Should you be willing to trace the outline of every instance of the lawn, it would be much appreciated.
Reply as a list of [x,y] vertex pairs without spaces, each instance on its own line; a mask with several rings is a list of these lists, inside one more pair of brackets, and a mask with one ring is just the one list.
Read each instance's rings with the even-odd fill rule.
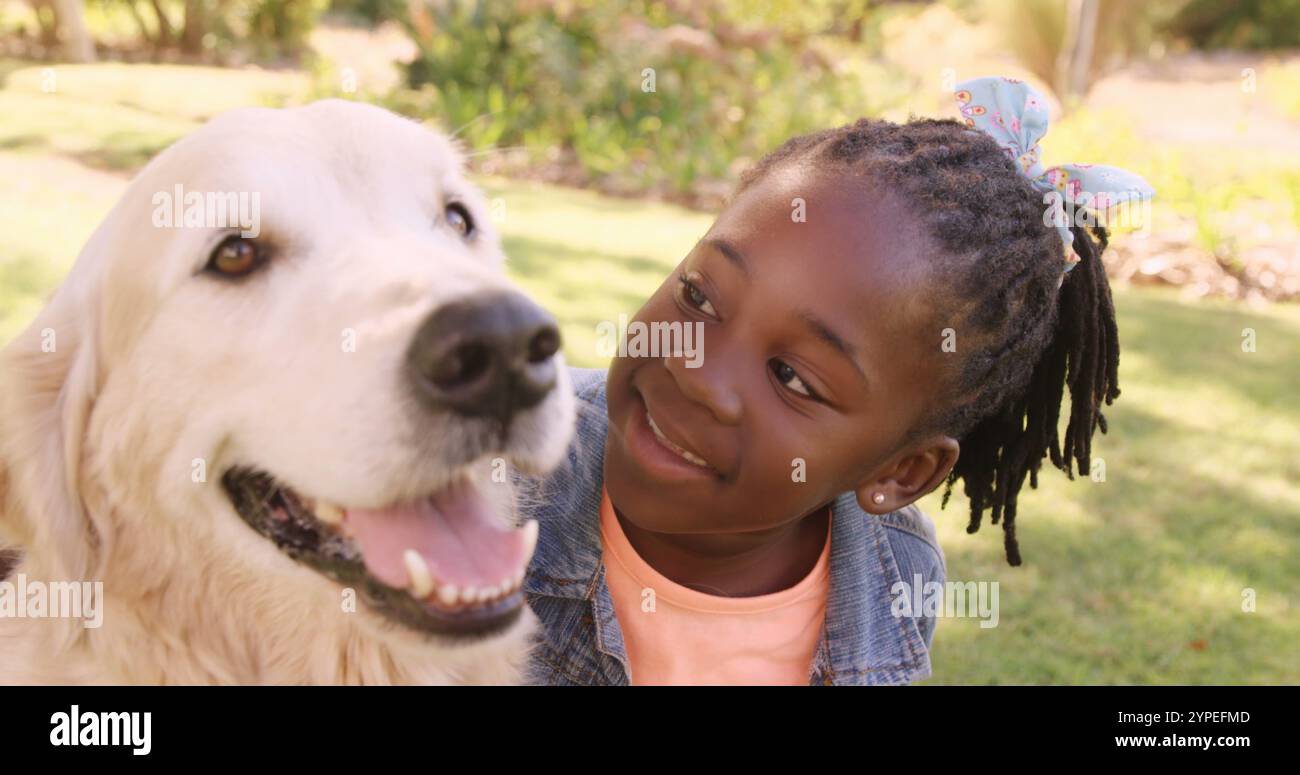
[[[937,522],[951,580],[999,581],[1000,624],[983,630],[973,618],[941,621],[934,645],[935,683],[1300,683],[1300,454],[1300,307],[1255,309],[1231,303],[1182,301],[1175,292],[1121,289],[1115,292],[1124,347],[1121,369],[1122,399],[1110,410],[1111,433],[1094,444],[1105,465],[1105,480],[1068,482],[1054,471],[1045,474],[1042,489],[1022,497],[1020,525],[1025,567],[1006,567],[997,527],[969,537],[960,497],[941,512],[933,495],[922,504]],[[0,61],[0,234],[0,344],[9,340],[30,318],[67,269],[78,248],[121,191],[131,170],[214,111],[237,104],[283,104],[297,101],[309,86],[299,75],[111,65],[58,68],[55,93],[43,92],[41,70]],[[708,225],[708,216],[661,204],[607,198],[584,192],[490,178],[480,182],[503,203],[501,223],[513,275],[560,318],[570,362],[599,366],[594,326],[636,309]],[[1245,330],[1254,330],[1255,352],[1241,348]],[[1246,590],[1253,590],[1256,611],[1242,611]]]

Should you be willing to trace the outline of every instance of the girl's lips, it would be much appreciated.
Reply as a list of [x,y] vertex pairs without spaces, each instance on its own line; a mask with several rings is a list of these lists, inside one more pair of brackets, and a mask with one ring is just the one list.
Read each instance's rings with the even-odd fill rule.
[[659,437],[651,426],[647,409],[643,398],[638,391],[628,422],[628,431],[626,435],[626,444],[630,454],[644,470],[658,478],[676,481],[689,480],[717,480],[720,473],[712,467],[699,465],[689,461],[680,454],[672,443]]

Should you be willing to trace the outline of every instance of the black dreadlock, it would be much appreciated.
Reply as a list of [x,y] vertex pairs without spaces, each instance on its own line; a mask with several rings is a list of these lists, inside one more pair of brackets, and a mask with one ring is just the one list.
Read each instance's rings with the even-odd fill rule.
[[[1070,226],[1081,261],[1062,280],[1063,248],[1057,231],[1044,220],[1045,200],[990,136],[952,120],[918,119],[902,124],[864,119],[847,126],[792,138],[741,177],[741,191],[779,165],[796,160],[861,175],[907,202],[940,249],[932,260],[943,263],[937,305],[942,325],[960,333],[958,356],[947,364],[947,390],[942,405],[912,437],[939,430],[959,439],[962,452],[945,485],[944,506],[959,479],[970,502],[969,534],[978,531],[984,509],[991,508],[994,525],[1002,519],[1006,559],[1013,566],[1022,564],[1015,529],[1018,495],[1027,476],[1033,488],[1045,456],[1072,479],[1075,463],[1081,475],[1089,470],[1092,434],[1108,430],[1099,406],[1117,398],[1118,336],[1111,293],[1101,258],[1108,237],[1104,226]],[[1071,405],[1063,446],[1057,430],[1063,391],[1068,383]],[[1071,223],[1077,223],[1072,208],[1066,211]]]

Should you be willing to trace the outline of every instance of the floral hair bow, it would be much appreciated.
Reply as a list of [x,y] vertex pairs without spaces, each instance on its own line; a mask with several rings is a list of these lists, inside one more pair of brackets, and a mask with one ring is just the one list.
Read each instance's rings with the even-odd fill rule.
[[1123,203],[1148,200],[1155,196],[1154,189],[1140,176],[1116,167],[1087,164],[1066,164],[1045,168],[1040,160],[1039,142],[1046,133],[1049,121],[1047,108],[1043,96],[1023,81],[1000,77],[983,77],[959,83],[955,95],[966,124],[993,137],[1035,187],[1045,193],[1045,221],[1056,228],[1064,243],[1066,260],[1064,271],[1068,272],[1079,261],[1063,202],[1071,202],[1077,210],[1103,215],[1110,208]]

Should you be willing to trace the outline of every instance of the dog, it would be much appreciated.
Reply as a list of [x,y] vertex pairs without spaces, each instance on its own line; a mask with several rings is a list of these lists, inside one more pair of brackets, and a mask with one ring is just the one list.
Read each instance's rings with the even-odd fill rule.
[[136,177],[81,251],[69,275],[31,325],[0,353],[0,532],[11,610],[17,590],[73,581],[99,595],[99,625],[34,605],[22,616],[0,614],[0,683],[241,684],[516,683],[537,625],[522,596],[522,577],[537,540],[536,522],[516,523],[506,470],[540,475],[561,461],[572,433],[574,406],[555,321],[508,281],[485,195],[466,181],[453,140],[381,108],[339,99],[288,109],[248,108],[221,114],[156,156]]

